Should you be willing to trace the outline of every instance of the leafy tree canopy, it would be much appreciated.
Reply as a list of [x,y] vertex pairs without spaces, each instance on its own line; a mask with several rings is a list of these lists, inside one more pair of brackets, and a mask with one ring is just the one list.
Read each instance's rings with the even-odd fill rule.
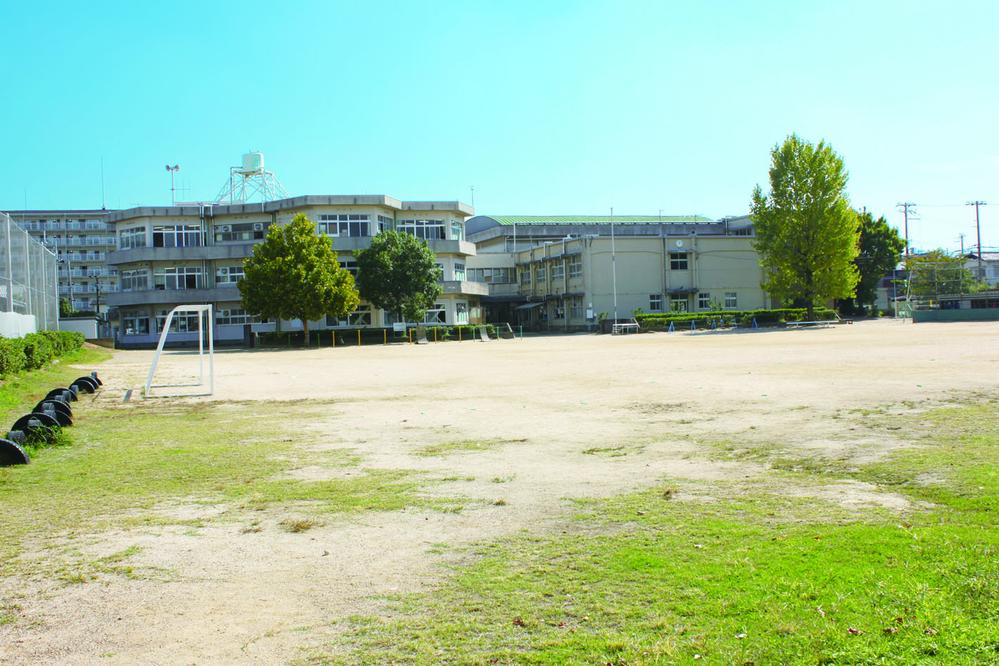
[[379,308],[400,315],[408,321],[419,321],[424,317],[426,309],[432,305],[441,293],[440,274],[434,253],[426,242],[411,235],[393,231],[385,231],[374,237],[370,247],[355,254],[358,267],[358,285],[363,298]]
[[892,273],[901,260],[904,249],[904,241],[897,230],[889,225],[884,217],[875,218],[866,211],[858,214],[859,228],[859,253],[855,261],[859,274],[855,299],[858,305],[870,305],[876,301],[876,290],[881,278]]
[[804,301],[812,317],[815,305],[834,298],[848,298],[854,295],[859,276],[855,260],[858,254],[858,220],[845,195],[847,176],[842,159],[824,141],[815,146],[793,135],[772,150],[772,164],[769,172],[770,194],[766,197],[758,185],[753,193],[752,216],[756,232],[755,247],[760,254],[764,272],[764,289],[784,301]]
[[244,308],[249,312],[270,319],[300,319],[308,342],[308,321],[328,316],[342,318],[355,310],[359,302],[359,296],[352,275],[340,266],[328,237],[317,235],[315,224],[303,214],[298,214],[287,225],[271,225],[265,240],[254,247],[253,254],[244,261],[245,278],[238,283]]

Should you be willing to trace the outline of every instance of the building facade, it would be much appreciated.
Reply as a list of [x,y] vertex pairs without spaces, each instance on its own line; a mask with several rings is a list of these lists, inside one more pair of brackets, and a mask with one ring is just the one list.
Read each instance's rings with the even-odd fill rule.
[[[369,247],[373,237],[385,230],[396,230],[426,240],[436,255],[442,278],[442,295],[426,315],[424,322],[433,325],[477,323],[481,318],[480,297],[488,294],[488,287],[467,279],[467,260],[475,254],[475,245],[465,239],[465,221],[474,211],[462,202],[404,202],[382,195],[350,196],[319,195],[297,197],[255,204],[144,207],[112,212],[107,219],[114,227],[116,246],[107,261],[119,273],[119,290],[109,296],[109,303],[117,308],[118,342],[125,346],[145,346],[155,342],[170,309],[181,304],[213,304],[215,315],[215,338],[221,342],[243,340],[247,323],[258,332],[301,330],[301,322],[261,322],[243,310],[237,285],[243,274],[243,262],[272,225],[288,222],[300,212],[316,223],[319,232],[330,237],[341,266],[357,275],[354,252]],[[389,326],[394,323],[392,315],[363,302],[345,319],[310,322],[310,330]],[[177,341],[197,335],[197,317],[175,317],[171,328]]]
[[490,293],[483,299],[487,320],[497,322],[505,321],[544,330],[580,330],[592,328],[598,319],[629,318],[635,311],[654,312],[758,309],[775,305],[761,287],[762,275],[758,255],[752,245],[753,229],[748,216],[715,221],[699,216],[637,216],[613,218],[597,216],[537,217],[522,216],[496,217],[479,216],[469,221],[469,239],[476,241],[477,254],[469,260],[470,278],[488,284]]
[[74,310],[101,313],[108,311],[107,295],[118,290],[117,276],[114,270],[106,264],[107,254],[115,249],[115,237],[107,219],[113,211],[88,209],[62,209],[58,210],[22,210],[9,212],[10,217],[22,228],[56,254],[58,269],[58,297],[69,300]]

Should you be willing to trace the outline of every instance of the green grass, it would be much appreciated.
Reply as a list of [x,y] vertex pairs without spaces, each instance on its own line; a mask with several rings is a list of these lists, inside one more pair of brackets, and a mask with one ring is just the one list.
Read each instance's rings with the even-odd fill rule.
[[487,440],[456,440],[437,443],[420,447],[414,451],[414,455],[422,457],[441,457],[459,453],[468,453],[481,452],[497,448],[503,445],[513,443],[524,443],[524,439],[491,439]]
[[[850,510],[819,500],[772,492],[785,483],[827,484],[843,477],[835,464],[830,471],[820,465],[774,474],[761,484],[747,481],[656,488],[606,501],[587,502],[574,525],[558,536],[523,536],[480,548],[473,562],[437,591],[401,597],[391,618],[356,618],[339,649],[312,654],[314,663],[417,663],[762,664],[999,664],[999,482],[995,466],[999,456],[999,409],[992,403],[933,412],[922,419],[913,445],[876,464],[856,467],[847,475],[931,505],[901,517],[882,510]],[[681,499],[687,491],[709,493],[713,501]]]
[[[198,527],[205,519],[175,517],[158,509],[176,504],[226,508],[219,520],[242,520],[241,513],[272,508],[292,508],[296,514],[350,513],[364,511],[390,511],[415,506],[454,512],[463,506],[458,500],[423,496],[420,476],[401,470],[358,470],[347,477],[319,480],[282,478],[289,470],[306,465],[353,467],[359,464],[357,457],[345,450],[310,450],[305,446],[315,441],[289,437],[284,426],[317,409],[312,403],[169,403],[149,402],[103,408],[89,404],[81,409],[74,427],[62,430],[70,440],[66,445],[36,450],[31,465],[0,468],[0,506],[4,506],[4,520],[0,522],[0,577],[33,572],[59,572],[65,564],[48,557],[65,542],[111,528],[176,524]],[[29,540],[45,550],[24,548]],[[100,563],[90,563],[89,570],[101,571]]]
[[43,369],[23,372],[3,380],[0,384],[0,422],[5,429],[18,418],[29,410],[52,389],[58,387],[67,387],[72,381],[85,374],[89,374],[91,369],[111,356],[110,352],[101,348],[89,346],[63,356],[51,365]]

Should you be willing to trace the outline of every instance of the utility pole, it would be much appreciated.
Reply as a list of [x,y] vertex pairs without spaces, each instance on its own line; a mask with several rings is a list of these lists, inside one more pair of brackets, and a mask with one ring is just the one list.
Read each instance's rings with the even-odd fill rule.
[[961,257],[964,258],[965,252],[965,247],[964,242],[965,234],[960,232],[959,237],[960,244],[961,250],[960,249]]
[[904,229],[905,251],[905,256],[907,259],[910,253],[909,242],[908,224],[910,208],[915,215],[915,208],[916,204],[912,202],[903,202],[897,204],[897,208],[902,209],[904,214]]
[[616,251],[614,225],[614,211],[612,206],[610,212],[611,243],[612,255],[612,273],[613,295],[614,319],[613,324],[617,324],[618,315],[617,304],[617,291],[616,268]]
[[975,200],[966,204],[967,205],[975,207],[976,224],[978,265],[977,272],[977,277],[980,281],[984,279],[982,251],[982,247],[980,229],[979,207],[988,204],[984,201]]

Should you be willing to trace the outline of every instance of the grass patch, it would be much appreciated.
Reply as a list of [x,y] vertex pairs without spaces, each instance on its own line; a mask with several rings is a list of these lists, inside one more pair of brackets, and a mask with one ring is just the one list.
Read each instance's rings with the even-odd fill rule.
[[0,423],[11,423],[28,411],[52,389],[58,387],[67,387],[72,381],[85,374],[89,374],[93,367],[110,358],[111,353],[103,348],[86,346],[76,351],[66,354],[50,365],[41,369],[23,372],[15,376],[7,378],[0,383]]
[[305,518],[299,518],[297,519],[285,519],[280,522],[281,527],[286,531],[292,533],[299,533],[307,531],[315,527],[319,526],[319,524],[316,520]]
[[[346,466],[358,464],[355,457],[307,450],[301,438],[288,438],[282,427],[301,407],[293,403],[153,403],[107,408],[89,405],[69,433],[74,445],[39,449],[30,465],[0,468],[0,506],[4,506],[5,518],[0,524],[0,576],[59,571],[60,563],[51,560],[46,548],[80,535],[92,534],[115,527],[186,524],[196,528],[205,523],[201,518],[175,517],[163,509],[173,502],[211,507],[221,502],[234,508],[261,510],[277,505],[294,504],[299,509],[318,514],[400,509],[412,505],[455,511],[455,501],[424,497],[420,491],[420,477],[404,471],[369,470],[343,478],[314,481],[280,478],[287,471],[309,463]],[[35,545],[27,556],[24,547],[29,539]]]
[[527,439],[491,439],[487,440],[458,440],[436,443],[416,449],[412,454],[422,457],[441,457],[459,453],[469,453],[487,451],[506,444],[515,443],[523,443]]
[[[999,662],[999,533],[994,529],[999,509],[999,484],[995,462],[999,457],[999,409],[990,404],[930,412],[916,436],[916,447],[896,452],[880,463],[857,467],[849,476],[934,505],[900,519],[884,511],[852,512],[818,500],[763,492],[749,482],[715,483],[709,489],[716,502],[675,501],[675,484],[603,501],[587,501],[575,527],[558,536],[522,536],[480,548],[476,561],[435,592],[401,597],[391,619],[359,618],[343,644],[356,646],[353,654],[313,654],[313,663],[578,663],[843,664],[904,663],[977,664]],[[843,477],[818,466],[796,471],[794,478],[824,485]],[[945,482],[925,484],[918,480],[932,471]]]
[[620,445],[609,447],[593,447],[585,449],[581,452],[585,455],[592,455],[612,458],[617,457],[623,457],[632,454],[639,453],[644,450],[644,446],[638,445]]

